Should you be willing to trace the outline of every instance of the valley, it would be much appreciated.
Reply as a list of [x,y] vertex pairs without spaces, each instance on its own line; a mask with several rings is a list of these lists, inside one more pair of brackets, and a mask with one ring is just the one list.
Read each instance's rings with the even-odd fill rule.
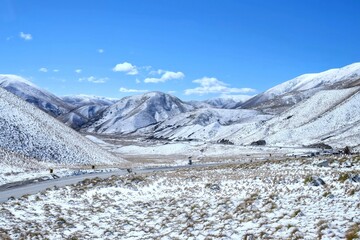
[[253,97],[236,102],[232,99],[216,99],[204,101],[184,101],[172,95],[157,91],[116,99],[85,95],[58,97],[19,76],[0,74],[0,220],[0,239],[172,239],[176,238],[185,239],[342,239],[354,236],[359,232],[360,160],[360,63],[355,63],[348,66],[319,73],[299,76]]

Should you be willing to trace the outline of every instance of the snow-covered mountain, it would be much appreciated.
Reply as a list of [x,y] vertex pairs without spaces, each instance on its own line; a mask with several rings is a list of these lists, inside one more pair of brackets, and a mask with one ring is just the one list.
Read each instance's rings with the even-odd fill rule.
[[83,125],[87,124],[96,120],[98,116],[106,109],[120,99],[112,99],[103,97],[84,95],[77,95],[73,96],[65,96],[60,98],[65,102],[76,107],[67,113],[62,114],[58,119],[63,122],[67,125],[77,130],[81,128]]
[[235,108],[238,106],[242,104],[251,98],[253,96],[243,95],[224,95],[216,98],[212,98],[204,101],[189,101],[188,103],[192,105],[196,108],[209,108],[230,109]]
[[237,106],[245,102],[251,98],[251,96],[245,95],[225,95],[217,98],[213,98],[205,101],[207,103],[212,106],[216,108],[229,109],[235,108]]
[[[1,164],[17,164],[15,159],[24,159],[24,162],[28,161],[43,162],[61,164],[81,164],[112,163],[122,161],[122,159],[116,157],[109,153],[57,120],[11,93],[0,88],[0,143],[1,155],[8,156],[6,161],[1,159]],[[11,158],[14,154],[18,158]]]
[[90,105],[101,106],[109,106],[113,104],[120,99],[109,98],[97,96],[80,94],[81,95],[73,95],[65,96],[61,97],[62,100],[67,103],[74,106],[79,107]]
[[249,144],[254,141],[261,140],[265,140],[269,145],[288,146],[299,146],[320,143],[325,143],[331,146],[340,147],[349,146],[356,147],[360,147],[360,87],[352,87],[352,88],[328,90],[323,90],[318,92],[313,96],[295,105],[291,108],[276,116],[262,125],[249,130],[247,134],[243,132],[238,132],[227,137],[229,140],[239,144]]
[[234,131],[242,125],[252,124],[267,120],[271,118],[271,115],[265,115],[260,112],[255,110],[239,109],[226,109],[209,108],[205,109],[199,109],[194,111],[182,113],[170,119],[168,119],[152,127],[151,131],[146,131],[153,133],[155,138],[159,138],[177,140],[187,140],[192,139],[209,141],[216,140],[221,141],[225,133]]
[[74,109],[67,113],[65,113],[58,117],[59,120],[67,125],[72,128],[78,130],[84,125],[94,121],[96,120],[98,116],[100,116],[103,111],[107,109],[107,106],[95,105],[85,105]]
[[342,89],[358,85],[360,85],[360,63],[353,63],[355,64],[348,65],[342,68],[328,70],[320,73],[305,74],[278,85],[262,93],[257,95],[244,103],[237,105],[242,108],[259,109],[266,111],[266,112],[277,113],[281,112],[285,110],[299,102],[312,96],[319,91],[326,89]]
[[[199,140],[248,145],[255,141],[264,140],[270,145],[276,145],[299,146],[322,142],[335,146],[347,145],[360,147],[360,116],[359,112],[360,63],[355,63],[338,69],[332,69],[318,74],[305,74],[270,89],[248,100],[244,99],[222,98],[199,102],[184,102],[173,96],[159,92],[151,92],[140,95],[126,97],[115,102],[111,99],[88,96],[65,97],[61,99],[46,93],[39,93],[40,96],[44,96],[40,102],[58,103],[52,109],[59,109],[63,106],[73,106],[72,110],[64,107],[58,119],[70,126],[85,132],[104,134],[131,134],[141,136],[179,140]],[[18,79],[14,76],[3,75],[2,82],[5,87],[15,83],[17,95],[35,95],[33,91],[40,91],[37,87],[23,79]],[[243,108],[228,109],[239,105]],[[21,94],[22,88],[26,94]]]
[[38,87],[29,81],[21,77],[16,75],[4,74],[0,74],[0,87],[1,87],[14,94],[26,101],[34,105],[49,114],[55,117],[59,116],[70,111],[73,107],[63,101],[58,97],[51,93],[45,90]]
[[124,98],[107,108],[99,119],[85,129],[89,132],[112,134],[123,133],[130,133],[140,129],[174,117],[179,114],[193,110],[193,106],[184,102],[177,98],[168,94],[157,92],[150,92],[142,95],[138,95]]

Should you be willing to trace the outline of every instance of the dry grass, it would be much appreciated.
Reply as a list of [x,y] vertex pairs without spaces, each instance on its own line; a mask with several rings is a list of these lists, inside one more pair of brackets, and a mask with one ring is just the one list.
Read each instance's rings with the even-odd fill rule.
[[[65,239],[75,238],[82,239],[116,239],[120,238],[135,239],[149,238],[150,239],[175,238],[184,239],[243,239],[247,233],[257,239],[297,239],[309,235],[315,237],[330,237],[325,229],[337,226],[336,231],[345,234],[344,229],[349,229],[347,233],[354,236],[356,228],[346,221],[349,213],[358,211],[360,204],[353,204],[357,192],[345,194],[344,184],[340,184],[336,177],[346,170],[317,168],[313,162],[293,161],[285,162],[277,161],[239,165],[231,165],[189,170],[185,169],[171,172],[160,172],[155,174],[133,175],[118,177],[114,176],[106,180],[98,179],[86,180],[72,186],[58,189],[49,189],[34,196],[29,196],[0,205],[0,217],[8,219],[7,223],[0,223],[0,233],[13,237],[29,229],[29,234],[34,234],[33,238],[41,238],[40,233],[44,235],[49,232],[52,238]],[[315,175],[321,177],[327,182],[327,186],[321,188],[303,184],[303,179]],[[338,220],[338,225],[331,226],[325,221],[317,219],[326,219],[330,222]],[[357,189],[357,185],[349,182],[347,190]],[[334,211],[320,204],[330,204],[330,200]],[[328,198],[330,191],[336,201]]]

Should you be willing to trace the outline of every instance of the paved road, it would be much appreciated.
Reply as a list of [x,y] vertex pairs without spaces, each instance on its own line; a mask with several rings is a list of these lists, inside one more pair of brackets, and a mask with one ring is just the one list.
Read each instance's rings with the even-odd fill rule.
[[[33,182],[29,183],[28,181],[22,183],[4,190],[0,190],[0,203],[5,202],[11,197],[18,198],[24,195],[29,194],[35,194],[44,190],[55,186],[60,187],[68,185],[75,184],[86,179],[92,179],[97,177],[102,178],[108,178],[114,175],[119,176],[128,174],[127,170],[123,169],[124,170],[120,170],[108,172],[99,172],[79,175],[73,176],[65,177],[38,182]],[[234,164],[234,162],[230,163],[229,162],[225,163],[220,163],[198,164],[182,166],[162,167],[147,168],[139,169],[134,169],[133,172],[137,174],[150,173],[148,172],[171,171],[181,169],[190,168],[194,168]],[[240,163],[239,161],[235,163]]]

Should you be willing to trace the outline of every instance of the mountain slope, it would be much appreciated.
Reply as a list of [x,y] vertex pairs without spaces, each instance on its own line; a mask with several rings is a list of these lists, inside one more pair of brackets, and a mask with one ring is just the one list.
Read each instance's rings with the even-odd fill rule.
[[173,96],[159,92],[152,92],[141,95],[133,96],[124,98],[112,105],[104,111],[101,118],[86,128],[87,131],[92,132],[111,134],[126,133],[130,133],[137,130],[173,117],[180,113],[186,112],[194,109],[194,107]]
[[73,96],[66,96],[62,97],[62,100],[76,107],[67,113],[62,114],[58,119],[67,125],[74,129],[78,130],[84,125],[96,119],[98,115],[102,113],[107,107],[115,103],[119,99],[111,99],[102,97],[83,95],[77,95]]
[[342,89],[360,85],[360,63],[355,63],[342,68],[329,70],[319,73],[309,74],[305,74],[271,88],[263,93],[259,94],[242,104],[237,106],[238,107],[264,110],[267,112],[278,113],[283,111],[301,101],[310,97],[321,90],[330,89]]
[[229,109],[236,108],[236,106],[240,105],[245,102],[251,98],[251,96],[243,95],[224,95],[216,98],[212,98],[204,101],[192,101],[186,102],[197,108],[212,108]]
[[234,108],[238,105],[240,105],[245,102],[251,98],[251,96],[243,95],[227,95],[216,98],[214,98],[206,100],[205,102],[212,106],[216,108],[230,109]]
[[354,87],[345,89],[325,90],[321,91],[270,120],[261,127],[246,135],[233,135],[230,139],[235,142],[241,144],[248,144],[263,138],[269,145],[290,146],[299,146],[322,142],[338,147],[344,147],[345,145],[356,146],[360,145],[360,91],[360,87]]
[[39,162],[45,162],[63,164],[82,164],[111,163],[123,160],[115,157],[79,134],[42,111],[1,88],[0,89],[0,150],[29,159],[34,159]]
[[65,96],[61,97],[62,100],[67,103],[73,106],[78,107],[86,106],[90,105],[101,106],[109,106],[113,104],[120,99],[116,99],[101,97],[97,96],[85,95],[81,95]]
[[70,111],[74,106],[69,105],[53,94],[45,90],[38,87],[29,81],[19,76],[6,74],[0,74],[0,87],[1,87],[14,94],[26,101],[34,105],[49,114],[55,117]]
[[239,109],[223,109],[210,108],[206,109],[201,109],[189,112],[179,114],[172,118],[158,124],[150,132],[154,132],[154,137],[159,138],[163,138],[179,140],[185,139],[208,140],[221,139],[225,132],[229,131],[233,131],[241,125],[267,120],[273,116],[268,115],[264,115],[255,110]]

